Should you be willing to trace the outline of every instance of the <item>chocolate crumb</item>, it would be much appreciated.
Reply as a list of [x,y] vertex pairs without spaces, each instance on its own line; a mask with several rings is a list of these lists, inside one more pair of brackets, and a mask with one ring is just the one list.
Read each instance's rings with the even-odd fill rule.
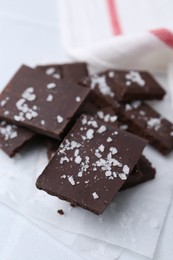
[[56,212],[60,214],[60,215],[64,215],[64,211],[61,209]]

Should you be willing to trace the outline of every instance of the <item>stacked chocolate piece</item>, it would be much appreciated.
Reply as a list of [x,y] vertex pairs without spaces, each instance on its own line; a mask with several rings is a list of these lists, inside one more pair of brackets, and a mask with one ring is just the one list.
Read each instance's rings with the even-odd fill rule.
[[89,76],[86,63],[71,63],[71,64],[39,66],[33,69],[23,65],[12,78],[0,95],[0,147],[11,157],[22,148],[24,144],[41,136],[47,146],[50,161],[45,169],[38,179],[36,184],[37,188],[66,201],[84,208],[96,214],[101,215],[116,195],[118,191],[126,189],[152,179],[155,177],[155,170],[147,158],[142,154],[143,150],[148,142],[165,156],[173,149],[173,125],[156,111],[144,102],[143,100],[162,99],[165,92],[149,73],[136,71],[124,71],[110,70]]

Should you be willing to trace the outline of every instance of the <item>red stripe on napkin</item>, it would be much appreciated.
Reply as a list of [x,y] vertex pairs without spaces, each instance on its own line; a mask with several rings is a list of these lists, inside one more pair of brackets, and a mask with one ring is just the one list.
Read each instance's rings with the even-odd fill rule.
[[159,39],[167,45],[172,48],[173,48],[173,33],[170,31],[166,29],[158,29],[154,30],[151,30],[150,32]]
[[121,35],[122,33],[122,31],[121,26],[119,21],[117,9],[116,2],[115,0],[107,0],[107,3],[109,14],[112,30],[114,35]]

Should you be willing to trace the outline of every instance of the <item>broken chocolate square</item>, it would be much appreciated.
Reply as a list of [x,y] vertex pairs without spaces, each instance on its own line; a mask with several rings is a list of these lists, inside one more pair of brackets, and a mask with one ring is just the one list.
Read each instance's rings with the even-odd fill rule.
[[165,93],[163,89],[149,73],[140,71],[114,70],[109,70],[104,72],[93,75],[82,80],[80,83],[89,87],[90,87],[95,95],[100,96],[100,95],[104,96],[106,101],[110,104],[112,103],[114,105],[115,100],[123,102],[126,101],[130,101],[139,99],[141,100],[148,99],[146,100],[157,99],[162,99]]
[[0,118],[10,122],[13,124],[17,124],[30,129],[41,134],[49,136],[56,139],[60,139],[64,135],[64,131],[68,128],[72,120],[76,115],[81,105],[90,92],[90,90],[75,83],[63,80],[57,80],[49,76],[46,76],[42,71],[30,68],[26,66],[22,66],[17,72],[3,91],[0,96]]
[[173,124],[166,119],[161,116],[161,115],[148,105],[139,101],[133,101],[133,102],[126,104],[122,107],[122,115],[121,120],[128,124],[128,130],[135,134],[147,139],[152,146],[154,147],[163,154],[165,155],[172,151],[173,149]]
[[96,214],[102,214],[105,209],[110,203],[126,180],[139,159],[146,144],[145,140],[137,137],[129,133],[104,123],[89,116],[84,115],[79,118],[77,122],[62,142],[58,150],[41,175],[38,179],[36,184],[37,188],[45,191],[50,194],[58,197],[69,202],[82,207]]

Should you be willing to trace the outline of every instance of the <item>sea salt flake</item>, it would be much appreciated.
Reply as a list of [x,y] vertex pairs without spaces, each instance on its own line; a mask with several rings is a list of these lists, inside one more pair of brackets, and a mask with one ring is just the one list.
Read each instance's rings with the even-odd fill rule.
[[74,155],[75,157],[79,155],[79,149],[76,149],[74,153]]
[[113,155],[117,153],[118,152],[116,148],[115,147],[111,147],[110,150]]
[[10,112],[6,110],[4,113],[4,115],[9,115]]
[[128,166],[126,165],[124,165],[122,171],[123,169],[123,172],[127,175],[128,175],[130,170]]
[[61,164],[63,164],[65,162],[69,162],[69,158],[66,156],[62,157],[61,156],[60,163]]
[[94,126],[92,127],[96,128],[98,127],[97,121],[93,120],[89,120],[87,124],[90,126]]
[[129,81],[127,81],[125,82],[126,86],[130,86],[131,84],[131,82]]
[[130,104],[126,104],[125,107],[125,111],[133,110],[132,109],[132,108]]
[[170,136],[173,136],[173,131],[171,131],[170,134]]
[[141,116],[145,116],[146,114],[146,112],[142,110],[140,110],[139,113]]
[[32,92],[34,92],[34,88],[33,87],[29,87],[23,92],[22,96],[23,98],[29,101],[33,101],[36,99],[36,95]]
[[88,131],[86,133],[86,138],[88,139],[92,139],[94,136],[94,130],[92,129],[88,129]]
[[32,118],[32,117],[31,113],[26,113],[25,117],[27,118],[25,119],[31,120]]
[[113,172],[113,177],[116,178],[117,178],[117,173],[115,172]]
[[31,108],[33,108],[33,110],[37,110],[39,108],[35,105]]
[[99,152],[95,152],[95,156],[99,158],[103,157],[102,156]]
[[126,74],[125,77],[127,79],[126,84],[127,86],[127,82],[129,86],[131,82],[133,82],[137,84],[142,87],[145,85],[145,81],[142,77],[140,73],[136,71],[128,71],[130,72]]
[[106,177],[108,177],[112,175],[112,172],[110,171],[106,171],[105,174]]
[[107,140],[108,143],[113,141],[114,140],[110,137],[108,137]]
[[67,176],[66,175],[62,175],[61,178],[66,178]]
[[10,138],[11,139],[18,137],[17,136],[17,132],[15,131],[11,133]]
[[114,78],[114,71],[110,71],[109,70],[108,75],[110,78]]
[[48,89],[51,89],[56,87],[56,84],[52,82],[53,83],[48,83],[47,86]]
[[110,118],[110,122],[115,122],[118,118],[118,116],[114,115],[116,116],[111,116]]
[[114,97],[114,94],[111,89],[108,85],[106,81],[106,77],[104,75],[100,76],[98,75],[94,75],[91,79],[91,89],[96,89],[94,88],[98,87],[100,92],[104,95],[105,95],[109,96]]
[[51,67],[47,69],[46,72],[47,75],[53,75],[51,74],[55,73],[56,69],[53,67]]
[[5,99],[3,100],[2,100],[0,104],[1,104],[1,107],[5,106],[7,102]]
[[122,173],[119,173],[118,176],[119,176],[121,180],[126,180],[127,178],[126,174]]
[[131,106],[135,109],[136,109],[141,105],[141,101],[137,100],[138,101],[133,101],[131,104]]
[[108,114],[104,116],[104,120],[105,122],[109,122],[110,118],[110,114]]
[[17,121],[24,121],[24,117],[19,115],[14,115],[14,119]]
[[125,125],[121,125],[120,128],[120,129],[125,130],[129,129],[128,128],[128,125],[124,124]]
[[58,115],[57,118],[58,123],[62,123],[64,119],[63,118],[62,116]]
[[51,102],[53,100],[53,96],[54,95],[50,94],[48,95],[46,100],[49,102]]
[[60,79],[61,77],[62,76],[58,73],[54,73],[56,74],[53,74],[53,77],[57,79]]
[[97,131],[99,132],[97,133],[101,133],[100,134],[106,131],[106,126],[103,125],[101,126],[100,127]]
[[41,120],[41,125],[45,125],[45,121],[43,120]]
[[68,180],[71,184],[72,185],[73,185],[74,187],[75,183],[73,176],[69,176],[68,179]]
[[101,152],[104,152],[105,148],[104,145],[101,144],[98,148]]
[[92,195],[95,200],[99,198],[98,194],[95,192],[93,192]]
[[81,100],[81,99],[78,95],[76,98],[76,102],[80,102]]
[[78,174],[78,177],[82,177],[83,176],[83,172],[81,170]]
[[25,102],[25,100],[26,99],[22,98],[20,99],[16,102],[16,106],[18,110],[23,110],[23,106]]
[[75,163],[78,164],[80,164],[82,160],[83,159],[79,156],[78,155],[75,159]]
[[158,131],[161,126],[161,118],[150,118],[147,122],[147,124],[148,128],[152,128],[157,131],[157,129]]
[[100,119],[103,119],[104,117],[104,113],[102,111],[98,111],[97,114]]
[[17,131],[17,126],[13,125],[6,124],[5,120],[4,122],[3,120],[0,124],[0,133],[4,138],[5,141],[7,141],[7,140],[16,138],[18,136]]
[[96,121],[94,119],[91,124],[94,128],[98,128],[98,125]]
[[83,125],[87,124],[87,120],[85,116],[82,120],[82,125]]

